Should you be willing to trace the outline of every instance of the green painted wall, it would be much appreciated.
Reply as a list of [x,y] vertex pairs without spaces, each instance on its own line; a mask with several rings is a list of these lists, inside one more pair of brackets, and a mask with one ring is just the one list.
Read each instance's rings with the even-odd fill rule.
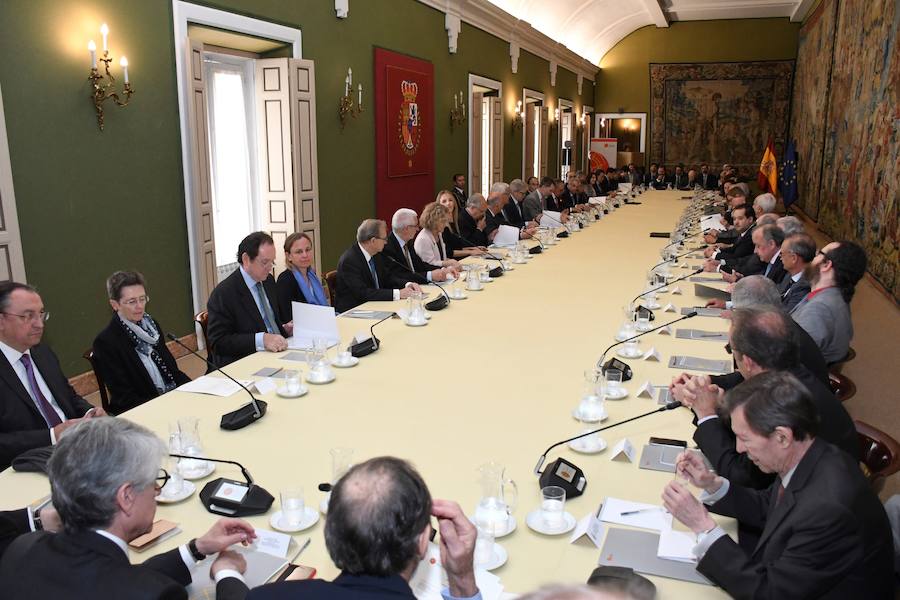
[[605,55],[600,64],[601,69],[596,78],[597,112],[617,112],[620,108],[627,112],[650,112],[649,63],[750,61],[796,59],[800,23],[792,23],[786,18],[753,19],[673,22],[668,28],[644,27],[627,36]]
[[[171,0],[3,0],[0,9],[0,76],[28,281],[40,288],[47,309],[53,313],[45,338],[58,353],[69,375],[88,369],[80,355],[108,319],[104,289],[105,278],[115,269],[136,268],[147,276],[152,301],[148,310],[171,332],[182,335],[192,331],[189,263],[183,191]],[[323,266],[330,269],[351,240],[358,222],[374,211],[374,116],[370,110],[340,131],[336,107],[348,65],[354,69],[354,76],[371,94],[373,47],[380,46],[434,62],[437,111],[435,186],[446,187],[453,172],[467,170],[467,128],[451,129],[447,116],[454,92],[465,88],[469,72],[500,80],[503,86],[507,122],[504,134],[504,177],[508,180],[521,175],[522,132],[513,132],[508,120],[524,86],[547,93],[548,103],[555,108],[557,95],[573,99],[580,114],[581,103],[592,104],[594,87],[587,81],[579,98],[575,75],[559,67],[555,89],[549,85],[548,62],[522,51],[517,74],[511,74],[508,43],[464,24],[457,55],[449,55],[443,14],[413,0],[372,0],[352,2],[349,19],[336,19],[332,0],[220,0],[207,5],[302,29],[304,57],[316,61],[318,147]],[[98,27],[104,20],[111,27],[110,44],[115,56],[128,55],[136,94],[127,109],[108,108],[106,132],[98,132],[89,100],[87,39],[99,40]],[[557,155],[551,143],[550,167],[555,173]],[[556,140],[556,128],[551,126],[550,140]]]

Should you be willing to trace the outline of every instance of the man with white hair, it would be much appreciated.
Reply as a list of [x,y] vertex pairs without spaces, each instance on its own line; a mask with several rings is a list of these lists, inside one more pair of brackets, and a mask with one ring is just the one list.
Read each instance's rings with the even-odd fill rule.
[[48,464],[53,504],[65,526],[63,533],[36,532],[19,537],[9,547],[0,566],[0,587],[6,597],[24,600],[54,598],[77,600],[101,597],[123,599],[187,599],[185,587],[191,583],[191,568],[209,555],[219,554],[208,571],[217,584],[216,598],[221,599],[242,599],[248,591],[241,575],[247,567],[242,555],[226,550],[234,544],[249,544],[256,536],[253,527],[242,519],[220,518],[204,535],[137,565],[130,564],[127,544],[152,530],[156,509],[156,498],[170,476],[160,465],[167,452],[164,443],[147,429],[122,418],[101,417],[79,423],[63,436]]
[[757,217],[770,213],[774,213],[777,202],[775,196],[770,193],[764,193],[754,197],[753,206],[756,213]]
[[777,219],[777,225],[781,228],[784,233],[786,238],[797,233],[803,233],[806,231],[801,220],[794,216],[785,216]]
[[[489,241],[493,241],[501,225],[516,227],[516,225],[508,221],[506,213],[510,203],[510,198],[513,192],[513,186],[504,182],[496,182],[491,187],[491,191],[487,200],[487,210],[485,214],[486,225],[484,231]],[[526,227],[519,227],[519,239],[530,238],[536,230],[536,226],[533,222]],[[514,183],[518,182],[516,193],[520,200],[524,199],[524,183],[520,180],[514,180]]]
[[808,235],[803,232],[784,237],[781,253],[786,275],[778,285],[778,291],[782,299],[782,305],[785,311],[789,312],[806,297],[810,290],[810,284],[805,275],[806,269],[816,256],[817,247],[815,241]]
[[394,212],[392,219],[392,231],[382,252],[384,257],[415,275],[413,280],[420,284],[445,281],[448,274],[456,274],[455,261],[447,266],[427,263],[415,252],[413,242],[419,230],[417,213],[413,210],[408,208],[401,208]]

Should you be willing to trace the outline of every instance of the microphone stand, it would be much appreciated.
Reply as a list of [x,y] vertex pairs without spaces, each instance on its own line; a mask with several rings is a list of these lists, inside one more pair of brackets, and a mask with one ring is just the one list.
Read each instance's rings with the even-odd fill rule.
[[700,268],[695,271],[693,271],[684,276],[678,278],[670,282],[664,283],[651,289],[644,292],[638,295],[632,299],[632,303],[649,293],[665,288],[667,285],[679,282],[690,277],[697,275],[703,272],[703,268]]
[[[450,298],[439,284],[433,281],[431,283],[436,286],[443,296],[443,298],[437,298],[425,304],[425,308],[431,311],[437,311],[447,307],[450,303]],[[385,257],[406,270],[417,275],[419,274],[408,267],[410,266],[404,264],[393,257],[383,253]]]
[[391,314],[377,321],[370,326],[370,331],[371,337],[365,341],[352,344],[349,348],[351,355],[358,358],[366,356],[378,350],[380,346],[380,341],[374,334],[374,327],[388,319],[394,316],[395,312],[391,312]]
[[201,502],[207,510],[211,513],[234,517],[255,515],[267,512],[274,500],[273,496],[265,489],[255,484],[248,470],[240,463],[236,461],[170,453],[170,457],[235,465],[239,467],[246,482],[247,489],[241,501],[226,500],[220,497],[216,497],[218,491],[223,484],[230,486],[234,485],[241,486],[240,482],[220,477],[207,483],[199,493]]
[[624,340],[618,341],[612,344],[604,350],[597,364],[598,367],[602,368],[603,362],[608,351],[617,346],[634,340],[638,338],[686,319],[692,318],[698,314],[696,311],[692,311],[683,316],[669,322],[640,333]]

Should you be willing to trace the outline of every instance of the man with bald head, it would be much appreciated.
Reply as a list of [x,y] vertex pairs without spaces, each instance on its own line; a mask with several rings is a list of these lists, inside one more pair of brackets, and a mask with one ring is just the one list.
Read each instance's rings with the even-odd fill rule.
[[445,600],[481,599],[475,580],[473,565],[476,530],[456,502],[432,499],[425,483],[417,471],[407,462],[393,457],[377,457],[355,466],[336,483],[330,498],[324,532],[326,547],[332,560],[342,573],[333,581],[315,580],[289,581],[267,585],[251,590],[248,600],[286,600],[294,598],[340,600],[416,599],[408,582],[429,548],[429,541],[434,533],[431,523],[432,516],[438,521],[440,562],[447,575],[447,586],[441,593]]

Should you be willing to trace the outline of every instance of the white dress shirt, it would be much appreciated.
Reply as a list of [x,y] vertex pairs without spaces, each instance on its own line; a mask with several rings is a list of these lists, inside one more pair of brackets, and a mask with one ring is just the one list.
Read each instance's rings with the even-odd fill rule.
[[[362,253],[367,266],[372,257],[361,244],[358,243],[358,247],[359,247]],[[392,292],[393,300],[395,301],[400,300],[400,289],[393,289]],[[379,280],[378,284],[380,287],[381,283]],[[407,287],[410,285],[407,283]]]

